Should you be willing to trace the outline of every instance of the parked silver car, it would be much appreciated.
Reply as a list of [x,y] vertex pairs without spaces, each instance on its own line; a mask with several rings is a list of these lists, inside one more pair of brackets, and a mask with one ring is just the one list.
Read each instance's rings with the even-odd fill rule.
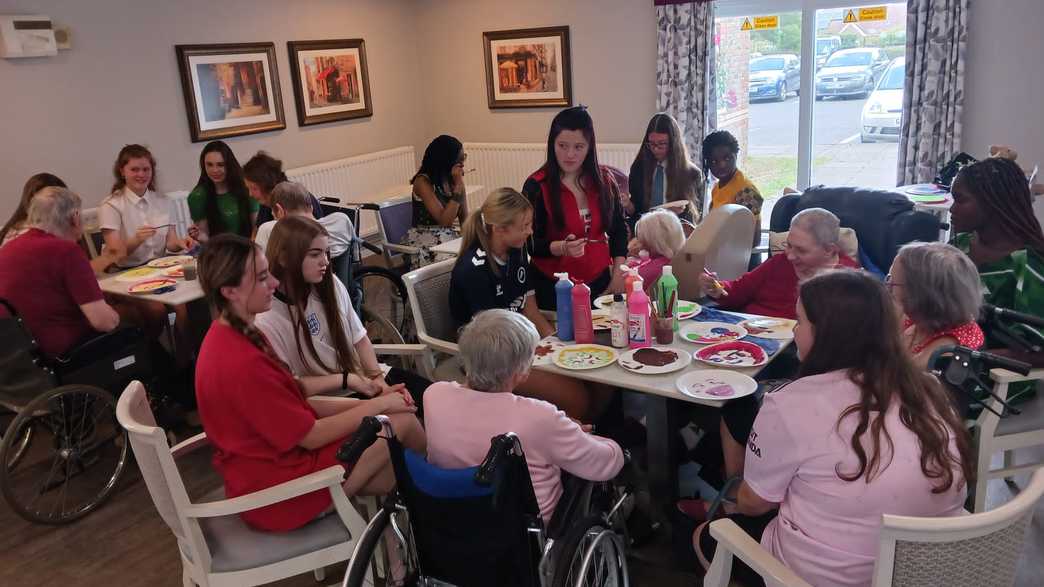
[[890,141],[898,141],[902,119],[905,72],[905,57],[899,57],[891,62],[875,89],[863,107],[861,117],[861,142]]
[[854,96],[865,98],[872,92],[878,76],[888,64],[888,57],[878,48],[862,48],[860,49],[845,49],[834,52],[815,76],[815,99],[819,100],[831,96]]

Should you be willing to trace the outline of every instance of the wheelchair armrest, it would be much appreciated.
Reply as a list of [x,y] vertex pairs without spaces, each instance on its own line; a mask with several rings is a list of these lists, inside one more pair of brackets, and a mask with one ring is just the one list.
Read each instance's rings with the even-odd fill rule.
[[192,518],[202,518],[228,516],[271,505],[319,490],[324,489],[343,492],[342,483],[345,473],[344,466],[334,465],[319,471],[258,491],[232,498],[217,501],[191,504],[183,510],[186,516]]
[[74,366],[80,366],[89,364],[116,350],[125,349],[132,345],[144,342],[144,333],[140,328],[131,327],[129,328],[120,328],[94,337],[80,344],[64,354],[54,358],[53,363],[56,368],[63,370],[67,370]]

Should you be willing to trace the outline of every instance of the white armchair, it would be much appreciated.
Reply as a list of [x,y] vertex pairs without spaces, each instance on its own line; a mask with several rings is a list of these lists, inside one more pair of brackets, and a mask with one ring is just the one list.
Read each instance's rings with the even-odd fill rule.
[[456,259],[448,259],[410,272],[402,278],[405,283],[419,341],[427,347],[424,357],[424,371],[432,381],[462,380],[463,374],[458,355],[456,324],[449,310],[449,293],[452,270]]
[[[122,394],[117,405],[117,420],[128,432],[135,457],[156,509],[176,538],[182,562],[184,585],[221,586],[257,585],[312,571],[320,580],[325,566],[348,560],[366,524],[342,490],[344,467],[334,466],[270,488],[234,498],[210,501],[194,502],[190,500],[174,459],[207,445],[205,432],[170,448],[164,431],[156,425],[143,384],[134,380]],[[271,533],[253,530],[237,514],[323,489],[331,493],[335,511],[291,532]]]

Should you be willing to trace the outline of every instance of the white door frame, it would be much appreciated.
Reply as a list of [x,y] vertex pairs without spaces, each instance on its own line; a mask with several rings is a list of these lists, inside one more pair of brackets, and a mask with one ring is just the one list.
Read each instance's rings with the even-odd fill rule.
[[813,142],[814,80],[815,66],[815,10],[890,4],[898,2],[893,0],[718,0],[715,4],[715,16],[727,18],[743,16],[768,15],[802,11],[801,62],[801,76],[799,102],[797,189],[802,190],[810,186]]

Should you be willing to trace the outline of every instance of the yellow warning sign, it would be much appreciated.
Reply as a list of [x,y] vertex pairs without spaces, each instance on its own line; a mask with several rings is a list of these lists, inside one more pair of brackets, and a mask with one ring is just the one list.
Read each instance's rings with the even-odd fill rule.
[[752,26],[751,21],[749,18],[745,18],[742,25],[741,26],[741,31],[748,31],[752,30]]
[[779,25],[779,17],[775,15],[771,16],[758,16],[754,18],[754,29],[758,30],[777,29]]
[[860,8],[858,16],[859,21],[882,21],[887,19],[887,6],[876,6],[874,7],[870,7]]
[[843,23],[853,23],[857,22],[857,18],[854,10],[850,9],[844,15]]

